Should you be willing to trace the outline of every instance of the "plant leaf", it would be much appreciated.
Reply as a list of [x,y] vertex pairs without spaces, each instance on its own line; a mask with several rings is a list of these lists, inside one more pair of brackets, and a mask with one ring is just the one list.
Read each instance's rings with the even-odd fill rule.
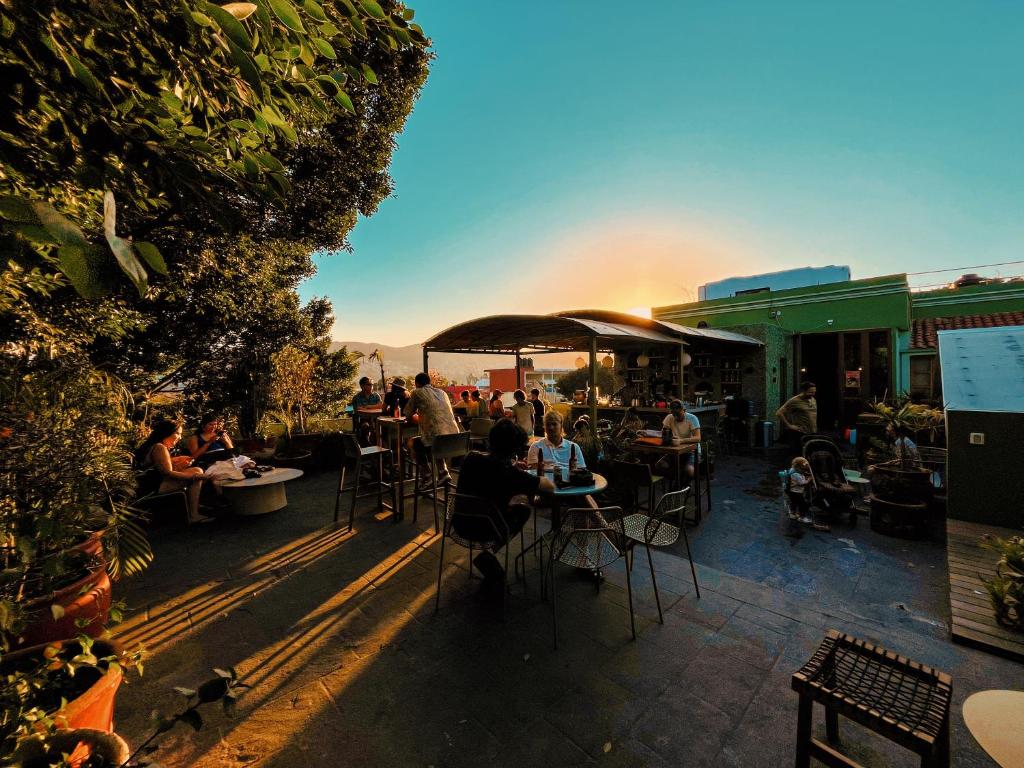
[[65,610],[64,607],[55,603],[50,606],[52,616],[55,621],[57,621],[63,618],[65,614]]
[[361,67],[362,72],[365,79],[372,84],[378,84],[378,80],[376,75],[372,68],[368,65],[364,63]]
[[323,55],[329,59],[333,60],[337,60],[337,55],[333,47],[325,40],[321,38],[313,38],[313,44]]
[[168,270],[165,261],[156,246],[146,241],[137,241],[134,244],[136,250],[150,268],[161,275],[168,275]]
[[370,15],[378,19],[385,19],[387,16],[381,6],[374,0],[360,0],[361,7]]
[[60,214],[48,203],[41,201],[34,201],[31,205],[41,224],[54,239],[63,244],[71,244],[84,246],[88,244],[83,231],[69,219]]
[[343,90],[339,88],[338,92],[334,96],[335,100],[340,104],[348,111],[354,113],[355,111],[353,103],[347,93]]
[[203,683],[198,690],[198,697],[200,702],[205,703],[213,702],[222,698],[229,691],[229,681],[222,677],[217,677]]
[[327,22],[328,18],[324,12],[322,7],[314,0],[304,0],[303,4],[303,8],[310,17],[320,22]]
[[202,730],[203,722],[201,716],[196,709],[190,709],[178,716],[180,720],[188,724],[196,731]]
[[286,27],[294,31],[304,33],[305,29],[295,8],[289,0],[268,0],[268,3],[275,14]]
[[244,20],[257,10],[257,6],[253,3],[245,2],[231,2],[220,7],[240,21]]
[[174,692],[186,697],[186,698],[190,698],[196,695],[196,691],[186,687],[178,686],[173,688]]
[[61,271],[68,279],[78,294],[87,299],[95,299],[106,293],[107,288],[106,281],[101,273],[103,268],[103,255],[100,248],[93,246],[65,245],[59,248],[57,254],[59,267]]
[[36,224],[40,223],[30,201],[19,196],[13,195],[0,196],[0,216],[14,223]]
[[229,39],[242,49],[247,50],[252,50],[252,41],[246,29],[235,16],[223,8],[207,2],[204,7],[217,24]]

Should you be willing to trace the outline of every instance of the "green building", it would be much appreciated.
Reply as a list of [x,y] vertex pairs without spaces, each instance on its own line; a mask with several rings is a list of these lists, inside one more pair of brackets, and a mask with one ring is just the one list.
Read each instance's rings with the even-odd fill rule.
[[[1024,281],[993,282],[912,293],[903,274],[774,290],[763,287],[722,298],[653,308],[651,317],[688,326],[729,329],[764,341],[762,364],[747,366],[742,372],[741,395],[754,401],[756,412],[771,418],[781,402],[796,393],[801,381],[814,381],[818,388],[819,426],[823,429],[852,425],[866,402],[906,391],[923,398],[941,400],[941,384],[936,361],[936,334],[938,330],[1024,324]],[[708,372],[719,396],[726,394],[720,385],[721,372]],[[726,373],[735,392],[736,372]]]

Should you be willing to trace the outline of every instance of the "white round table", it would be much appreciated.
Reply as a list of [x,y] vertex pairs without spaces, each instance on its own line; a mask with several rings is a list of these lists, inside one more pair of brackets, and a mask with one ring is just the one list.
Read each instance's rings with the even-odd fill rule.
[[263,473],[262,477],[240,480],[227,481],[222,484],[222,490],[238,515],[260,515],[283,509],[287,504],[285,482],[299,478],[304,474],[301,470],[289,468],[276,468]]
[[968,729],[979,744],[1001,768],[1024,768],[1024,691],[1000,690],[989,690],[976,693],[967,698],[963,706],[963,716]]

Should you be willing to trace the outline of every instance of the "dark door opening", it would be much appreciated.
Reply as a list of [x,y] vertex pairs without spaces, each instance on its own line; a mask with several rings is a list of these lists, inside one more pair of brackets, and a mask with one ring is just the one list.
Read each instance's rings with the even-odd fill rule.
[[837,373],[839,369],[838,348],[835,334],[810,334],[801,336],[801,361],[800,382],[811,381],[817,385],[818,430],[822,432],[830,432],[836,429],[836,425],[840,415],[841,395],[838,385]]

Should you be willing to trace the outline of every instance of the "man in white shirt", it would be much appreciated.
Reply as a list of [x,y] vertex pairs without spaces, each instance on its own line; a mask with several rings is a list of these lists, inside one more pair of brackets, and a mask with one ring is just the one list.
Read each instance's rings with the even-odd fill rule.
[[670,413],[663,421],[663,426],[671,430],[674,444],[694,444],[698,447],[694,452],[682,457],[687,475],[692,478],[694,471],[694,462],[701,438],[701,430],[699,421],[695,415],[687,412],[682,401],[678,400],[673,400],[670,405]]
[[544,427],[545,437],[536,441],[530,446],[527,463],[530,468],[537,468],[539,455],[543,454],[545,468],[549,468],[554,465],[560,468],[568,468],[574,450],[577,468],[584,469],[586,465],[583,453],[579,446],[564,437],[562,416],[556,411],[551,409],[544,414]]
[[[416,389],[412,392],[404,411],[405,418],[410,419],[418,413],[418,426],[423,445],[429,449],[437,435],[455,434],[460,432],[447,392],[431,385],[429,376],[425,373],[419,373],[415,378]],[[443,459],[439,466],[438,482],[441,483],[450,478],[446,464]]]

